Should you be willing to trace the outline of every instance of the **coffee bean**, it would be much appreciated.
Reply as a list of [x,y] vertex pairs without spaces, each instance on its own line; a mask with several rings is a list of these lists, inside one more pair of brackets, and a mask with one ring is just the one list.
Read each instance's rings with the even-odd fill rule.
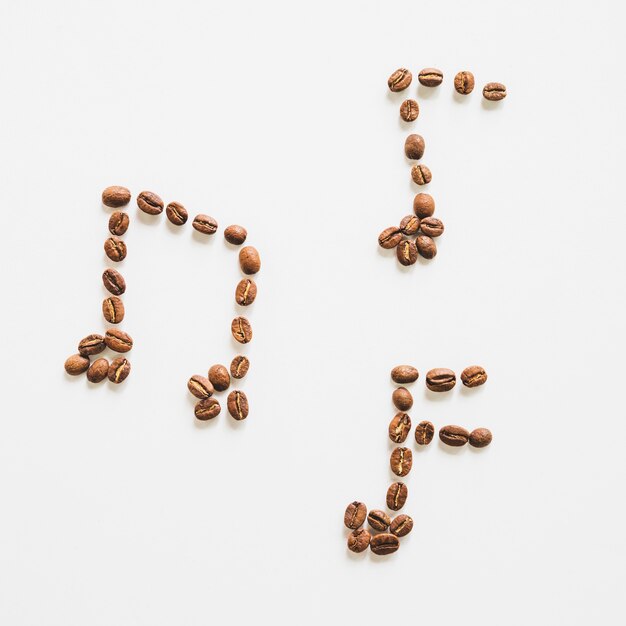
[[188,212],[185,207],[181,204],[177,202],[170,202],[166,208],[166,215],[169,221],[173,224],[179,226],[183,225],[187,222],[188,218]]
[[471,446],[478,448],[482,448],[487,446],[491,443],[492,439],[492,433],[488,429],[484,428],[479,428],[472,431],[469,436],[469,442]]
[[116,352],[123,353],[130,351],[133,346],[133,339],[125,332],[115,328],[107,330],[105,334],[105,341],[108,348]]
[[417,134],[410,134],[405,141],[405,154],[407,158],[414,160],[418,160],[422,158],[425,150],[425,143],[423,137]]
[[418,251],[414,242],[408,240],[404,240],[397,246],[396,251],[396,255],[399,262],[404,266],[409,266],[413,264],[417,261]]
[[124,319],[125,309],[122,300],[116,296],[111,296],[104,299],[102,305],[102,309],[103,315],[106,321],[113,324],[118,324]]
[[123,294],[126,289],[126,285],[125,280],[119,272],[111,268],[108,268],[103,272],[102,277],[104,287],[111,293],[118,296]]
[[371,537],[370,532],[365,529],[358,529],[349,533],[347,541],[348,549],[356,553],[360,553],[366,550],[370,543]]
[[405,483],[400,482],[396,482],[391,484],[387,491],[386,502],[388,508],[395,511],[400,510],[406,502],[408,495],[408,489]]
[[413,215],[408,215],[403,218],[400,223],[400,231],[402,235],[409,236],[416,235],[420,227],[420,220],[417,216]]
[[418,445],[429,445],[433,439],[435,431],[434,426],[430,421],[422,421],[416,426],[415,435],[415,440]]
[[468,442],[470,434],[465,428],[454,425],[449,425],[441,428],[439,432],[439,439],[445,444],[455,447],[459,447],[463,446]]
[[371,510],[367,516],[368,523],[374,530],[381,531],[385,531],[389,526],[391,519],[384,511],[378,510]]
[[231,331],[233,336],[238,343],[246,344],[250,342],[252,338],[252,329],[249,321],[244,317],[241,316],[234,318],[231,324]]
[[471,388],[482,385],[486,382],[488,377],[486,372],[483,367],[475,365],[464,368],[461,374],[461,379],[464,386]]
[[420,226],[421,229],[424,234],[430,237],[437,237],[441,235],[444,231],[444,226],[442,221],[437,218],[433,217],[427,217],[422,220]]
[[411,122],[416,120],[419,114],[419,106],[416,101],[411,99],[407,99],[401,104],[400,109],[400,115],[403,120],[407,122]]
[[411,383],[416,381],[419,376],[419,372],[415,367],[408,365],[398,365],[392,369],[391,373],[391,377],[394,382],[401,384]]
[[395,443],[402,443],[406,440],[411,428],[411,420],[409,415],[399,411],[394,417],[389,424],[388,430],[389,438]]
[[227,400],[227,407],[230,414],[233,418],[239,421],[246,419],[249,413],[249,406],[246,394],[242,391],[238,390],[234,390],[229,393]]
[[109,220],[108,227],[111,234],[117,236],[121,236],[125,234],[128,228],[129,224],[129,217],[127,213],[120,211],[116,211],[110,216]]
[[391,249],[397,246],[403,239],[401,231],[398,227],[389,227],[382,231],[378,238],[378,242],[381,247],[385,249]]
[[237,225],[230,225],[225,229],[224,234],[225,239],[230,243],[234,245],[240,245],[244,243],[247,237],[247,233],[246,229],[241,226]]
[[230,376],[226,367],[220,364],[216,364],[211,366],[208,372],[208,377],[216,391],[225,391],[230,385]]
[[373,553],[377,555],[387,555],[396,552],[399,548],[399,540],[395,535],[388,533],[382,533],[371,537],[370,544],[370,548]]
[[419,193],[414,197],[413,207],[414,213],[421,219],[427,218],[433,215],[435,208],[435,203],[433,197],[426,193]]
[[404,387],[399,388],[395,389],[392,395],[392,400],[397,409],[401,411],[408,411],[412,407],[413,403],[413,398],[410,392]]
[[425,235],[419,235],[416,239],[415,243],[417,250],[421,256],[427,259],[431,259],[435,257],[437,253],[437,248],[435,243],[433,239]]
[[106,206],[112,208],[118,208],[127,205],[130,201],[131,196],[130,192],[127,188],[120,186],[109,186],[102,193],[102,203]]
[[99,358],[94,361],[90,366],[88,370],[86,375],[88,380],[93,383],[98,383],[102,381],[107,378],[108,374],[109,366],[109,361],[105,358]]
[[392,452],[390,458],[390,466],[393,473],[398,476],[403,477],[409,474],[412,467],[412,452],[409,448],[403,447],[397,447]]
[[456,74],[454,81],[454,86],[456,91],[460,94],[465,95],[469,94],[473,91],[475,84],[474,75],[469,71],[461,71]]
[[163,200],[155,193],[148,191],[142,191],[137,198],[137,204],[140,210],[151,215],[157,215],[163,212],[164,205]]
[[120,262],[126,257],[127,253],[127,249],[126,245],[124,241],[116,237],[110,237],[105,241],[104,245],[104,249],[106,254],[108,258],[115,262]]
[[193,228],[197,231],[201,233],[209,235],[213,235],[217,231],[218,227],[218,223],[213,217],[202,214],[198,214],[194,219],[192,223]]
[[367,509],[364,503],[355,501],[347,505],[344,516],[344,523],[347,528],[352,529],[357,529],[362,526],[365,521],[367,513]]
[[215,418],[221,412],[221,407],[218,401],[213,397],[209,397],[198,402],[195,406],[194,410],[195,416],[198,420],[205,421]]
[[499,101],[505,98],[507,94],[506,88],[502,83],[492,82],[485,85],[483,89],[483,94],[484,98],[490,101]]
[[440,69],[432,68],[425,68],[419,72],[418,77],[419,82],[423,85],[429,87],[433,87],[437,86],[441,84],[443,80],[443,74]]
[[402,91],[408,87],[411,83],[412,79],[412,75],[409,70],[404,68],[400,68],[391,74],[388,80],[388,85],[389,89],[393,92],[398,92]]
[[251,279],[242,279],[238,284],[236,288],[235,297],[236,302],[241,306],[247,306],[253,303],[257,294],[257,287],[255,282]]
[[83,356],[79,354],[75,354],[67,358],[64,365],[65,371],[70,375],[74,376],[79,375],[87,371],[90,365],[90,361],[88,357]]
[[253,246],[246,246],[239,251],[239,261],[242,272],[248,275],[256,274],[261,268],[261,260],[258,251]]
[[239,355],[234,357],[231,363],[230,368],[230,373],[233,378],[238,379],[245,377],[249,369],[250,363],[249,359],[243,355]]
[[421,186],[430,183],[432,180],[432,174],[429,168],[424,165],[419,164],[413,166],[411,170],[411,176],[413,181],[417,184]]
[[410,533],[413,527],[413,521],[411,517],[405,514],[400,514],[394,518],[391,522],[389,529],[391,533],[397,537],[403,537]]
[[125,357],[120,357],[113,360],[110,365],[108,371],[108,380],[114,383],[118,384],[124,381],[129,375],[131,367],[130,363]]
[[426,385],[429,390],[436,392],[445,392],[450,390],[456,385],[456,378],[455,374],[452,370],[445,368],[434,368],[427,373],[426,378]]
[[191,394],[200,399],[205,399],[211,397],[215,391],[213,386],[209,379],[203,376],[198,375],[194,375],[188,380],[187,387]]
[[90,334],[81,340],[78,345],[78,352],[84,356],[88,356],[97,354],[103,351],[106,346],[104,336],[97,334]]

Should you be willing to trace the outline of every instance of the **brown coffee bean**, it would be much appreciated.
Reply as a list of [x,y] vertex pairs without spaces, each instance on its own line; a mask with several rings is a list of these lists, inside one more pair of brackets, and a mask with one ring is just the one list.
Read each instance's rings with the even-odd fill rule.
[[405,483],[399,482],[393,482],[387,490],[386,503],[388,508],[395,511],[400,510],[406,502],[408,495],[408,489]]
[[140,210],[151,215],[157,215],[163,212],[164,205],[163,200],[155,193],[148,191],[142,191],[137,198],[137,204]]
[[357,529],[364,524],[367,514],[367,509],[364,503],[356,501],[349,504],[346,508],[344,516],[344,523],[347,528],[352,529]]
[[115,328],[107,330],[104,337],[107,347],[115,352],[124,353],[130,351],[133,346],[133,339],[125,332]]
[[79,354],[75,354],[67,358],[64,365],[65,371],[70,375],[74,376],[79,375],[87,371],[90,365],[90,361],[88,357],[83,356]]
[[413,204],[413,209],[415,214],[422,219],[432,216],[435,210],[435,203],[433,197],[426,193],[420,193],[415,196]]
[[236,288],[235,297],[236,302],[241,306],[247,306],[253,303],[257,294],[257,287],[255,282],[251,279],[242,279],[238,284]]
[[233,378],[237,379],[241,379],[246,376],[249,369],[250,363],[249,359],[242,355],[237,355],[231,362],[230,369],[230,373]]
[[427,372],[426,379],[426,385],[429,390],[436,392],[445,392],[450,390],[456,385],[456,378],[455,374],[452,370],[445,368],[435,368]]
[[106,206],[112,208],[118,208],[127,205],[130,201],[131,196],[130,192],[127,188],[120,186],[109,186],[102,193],[102,203]]
[[194,375],[188,380],[187,387],[191,394],[200,399],[205,399],[211,397],[215,390],[209,379],[200,375]]
[[404,68],[400,68],[391,74],[388,80],[388,85],[389,89],[393,92],[399,92],[404,90],[411,84],[412,80],[412,75],[409,70]]
[[246,229],[241,226],[237,225],[230,225],[225,229],[224,234],[225,239],[230,243],[234,245],[240,245],[244,243],[247,237],[247,233]]
[[378,510],[371,510],[367,516],[368,523],[374,530],[381,531],[385,531],[389,526],[391,519],[384,511]]
[[121,274],[113,268],[107,268],[102,275],[102,280],[105,288],[111,293],[118,296],[123,294],[126,289],[126,285],[125,280]]
[[492,82],[485,85],[483,89],[483,94],[484,98],[490,101],[499,101],[505,98],[507,94],[506,88],[502,83]]
[[227,407],[230,414],[233,418],[239,421],[246,419],[249,413],[249,406],[246,394],[242,391],[238,390],[234,390],[229,393],[227,400]]
[[392,452],[390,458],[390,466],[393,473],[398,476],[401,477],[407,476],[412,467],[412,452],[409,448],[403,447],[397,447]]
[[424,165],[419,164],[413,166],[411,170],[411,176],[413,181],[417,184],[421,186],[430,183],[432,180],[432,174],[429,168]]
[[348,549],[356,553],[360,553],[366,550],[370,543],[371,537],[370,532],[365,529],[356,529],[349,534],[347,541]]
[[246,246],[239,251],[239,261],[242,272],[248,275],[256,274],[261,269],[261,260],[258,251],[253,246]]
[[488,376],[484,368],[480,366],[474,365],[465,368],[461,374],[461,379],[464,386],[471,388],[483,385],[487,380]]
[[120,211],[116,211],[109,217],[108,227],[111,234],[117,236],[121,236],[125,234],[128,228],[129,224],[129,217],[127,213]]
[[398,227],[389,227],[382,231],[378,238],[378,242],[381,247],[385,249],[391,249],[397,246],[403,239],[401,231]]
[[460,94],[465,95],[470,94],[473,90],[475,85],[475,81],[474,76],[471,71],[461,71],[456,74],[454,81],[454,86],[456,91]]
[[431,238],[440,236],[444,231],[444,226],[442,221],[437,218],[433,217],[427,217],[422,220],[420,226],[423,233]]
[[410,533],[413,527],[413,521],[411,517],[405,514],[400,514],[394,518],[391,522],[389,530],[394,535],[398,537],[403,537]]
[[88,380],[93,383],[98,383],[102,381],[107,378],[108,374],[109,366],[109,361],[105,358],[99,358],[94,361],[90,366],[88,370],[86,375]]
[[434,426],[430,421],[422,421],[416,426],[415,435],[415,440],[418,445],[429,445],[433,439],[435,431]]
[[411,420],[409,415],[399,411],[394,417],[389,424],[388,430],[389,438],[395,443],[402,443],[406,440],[411,428]]
[[124,319],[125,309],[122,300],[116,296],[111,296],[104,299],[102,305],[102,309],[103,315],[106,321],[113,324],[118,324]]
[[403,218],[400,223],[400,231],[402,235],[409,236],[416,235],[420,227],[420,220],[417,216],[413,215],[408,215]]
[[443,74],[441,70],[434,68],[425,68],[420,71],[418,75],[418,79],[421,84],[428,87],[435,87],[441,84],[443,80]]
[[407,158],[414,160],[418,160],[422,158],[425,150],[425,143],[423,137],[417,134],[410,134],[405,141],[405,154]]
[[413,404],[413,398],[410,392],[404,387],[399,388],[395,389],[392,395],[392,400],[396,408],[400,411],[409,411]]
[[194,410],[195,416],[198,420],[205,421],[215,418],[221,412],[221,407],[218,401],[213,397],[209,397],[198,402],[195,406]]
[[177,202],[170,202],[166,208],[166,215],[169,221],[173,224],[179,226],[183,225],[187,222],[188,218],[188,212],[185,207],[181,204]]
[[416,120],[419,114],[419,106],[416,101],[411,99],[407,99],[401,104],[400,109],[400,115],[403,120],[407,122],[411,122]]
[[193,228],[197,231],[201,233],[209,235],[213,235],[218,229],[218,224],[216,220],[212,217],[204,214],[198,214],[194,219],[192,223]]
[[409,266],[413,264],[417,261],[418,253],[415,243],[412,241],[404,240],[397,246],[396,251],[396,255],[399,262],[404,266]]
[[392,369],[391,373],[391,377],[394,382],[401,384],[411,383],[416,381],[419,376],[419,372],[415,367],[408,365],[398,365]]
[[127,255],[127,248],[124,241],[116,237],[109,237],[104,244],[104,250],[108,258],[115,262],[121,262]]
[[250,342],[252,338],[252,330],[250,322],[244,317],[241,316],[234,318],[231,324],[231,331],[233,336],[238,343],[246,344]]
[[114,383],[118,384],[124,381],[129,375],[131,367],[130,363],[125,357],[120,357],[113,360],[109,366],[108,373],[108,380]]
[[81,340],[78,345],[78,353],[84,356],[88,356],[97,354],[103,351],[106,346],[104,336],[97,334],[90,334]]
[[208,377],[216,391],[226,391],[230,385],[230,376],[226,367],[220,364],[216,364],[211,366],[208,372]]
[[472,431],[469,436],[469,441],[470,445],[476,448],[482,448],[487,446],[491,443],[492,439],[492,433],[488,429],[484,428],[479,428]]
[[373,553],[377,555],[388,555],[395,552],[399,549],[399,540],[395,535],[388,533],[381,533],[371,537],[370,544],[370,548]]
[[449,425],[441,428],[439,432],[439,437],[442,442],[450,446],[457,447],[463,446],[468,442],[470,434],[465,428],[454,425]]
[[437,253],[437,248],[435,243],[433,239],[425,235],[420,235],[416,238],[415,243],[417,250],[421,256],[427,259],[431,259],[435,257]]

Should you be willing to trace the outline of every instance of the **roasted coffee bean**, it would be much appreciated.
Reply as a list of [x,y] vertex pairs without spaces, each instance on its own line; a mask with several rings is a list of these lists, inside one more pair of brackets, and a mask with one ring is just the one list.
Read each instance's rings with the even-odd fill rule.
[[400,109],[400,115],[403,120],[407,122],[411,122],[416,120],[419,114],[419,106],[416,101],[411,99],[407,99],[401,104]]
[[213,396],[199,401],[195,406],[194,411],[196,419],[203,421],[206,421],[216,417],[221,412],[221,407],[218,401]]
[[142,191],[137,198],[137,204],[140,210],[151,215],[157,215],[163,212],[164,205],[163,200],[155,193],[148,191]]
[[89,358],[80,354],[76,354],[67,358],[64,365],[65,371],[70,375],[74,376],[79,375],[87,371],[90,365],[90,361]]
[[249,359],[242,355],[237,355],[231,362],[230,369],[230,373],[233,378],[237,379],[241,379],[246,376],[249,369],[250,363]]
[[404,68],[400,68],[391,74],[388,80],[388,85],[389,89],[393,92],[398,92],[402,91],[408,87],[411,83],[412,79],[412,75],[409,70]]
[[109,366],[109,361],[105,358],[99,358],[94,361],[90,366],[88,370],[86,375],[88,380],[93,383],[98,383],[102,381],[107,378],[108,374]]
[[370,544],[370,548],[373,553],[377,555],[387,555],[396,552],[399,548],[399,539],[395,535],[388,533],[381,533],[371,537]]
[[386,502],[388,508],[395,511],[400,510],[406,502],[408,495],[408,489],[405,483],[400,482],[396,482],[391,484],[387,491]]
[[106,206],[112,208],[118,208],[127,205],[130,201],[131,196],[130,192],[127,188],[120,186],[109,186],[102,193],[102,203]]
[[235,297],[236,302],[241,306],[247,306],[253,303],[257,294],[257,287],[255,282],[251,279],[242,279],[238,284],[236,288]]
[[401,477],[407,476],[412,467],[412,452],[409,448],[403,447],[397,447],[392,452],[390,458],[390,466],[393,473],[398,476]]
[[116,352],[123,353],[130,351],[133,346],[133,339],[125,332],[115,328],[107,330],[105,334],[105,341],[108,348]]
[[344,516],[344,523],[347,528],[352,529],[357,529],[364,524],[367,514],[367,509],[364,503],[355,501],[347,505]]
[[432,180],[432,174],[429,168],[424,165],[419,164],[413,166],[411,170],[411,176],[413,181],[417,184],[421,186],[430,183]]
[[465,95],[469,94],[473,91],[475,84],[474,75],[469,71],[461,71],[456,74],[454,81],[454,86],[456,91],[460,94]]
[[424,234],[430,237],[437,237],[441,235],[444,231],[444,226],[442,221],[437,218],[433,217],[427,217],[422,220],[420,224],[420,228]]
[[111,293],[118,296],[123,294],[126,289],[126,285],[125,280],[119,272],[112,268],[108,268],[103,272],[102,277],[104,287]]
[[127,249],[126,245],[124,241],[115,237],[110,237],[105,241],[104,248],[106,254],[108,258],[115,262],[121,262],[126,257],[127,253]]
[[465,368],[461,374],[461,379],[464,386],[471,388],[483,385],[487,380],[488,376],[484,368],[480,366],[474,365]]
[[84,356],[88,356],[97,354],[103,351],[106,346],[104,336],[97,334],[90,334],[81,340],[78,345],[78,352]]
[[415,243],[418,253],[423,257],[427,259],[431,259],[435,257],[437,253],[437,248],[434,240],[426,235],[419,235],[416,239]]
[[215,391],[213,386],[209,379],[200,375],[194,375],[188,380],[187,387],[191,394],[200,399],[205,399],[211,397]]
[[398,365],[392,369],[391,373],[391,377],[394,382],[401,384],[411,383],[416,381],[419,376],[419,372],[415,367],[408,365]]
[[403,237],[401,232],[398,227],[389,227],[382,231],[378,238],[378,242],[381,247],[385,249],[391,249],[395,247],[402,241]]
[[405,141],[405,154],[407,158],[414,160],[418,160],[422,158],[425,150],[425,143],[423,137],[417,134],[410,134]]
[[256,274],[261,269],[261,260],[258,251],[253,246],[246,246],[239,251],[239,261],[241,269],[245,275],[249,275]]
[[188,218],[188,212],[185,207],[181,204],[177,202],[170,202],[166,208],[166,215],[169,221],[173,224],[179,226],[183,225],[187,222]]
[[471,446],[478,448],[482,448],[487,446],[491,443],[492,439],[492,433],[488,429],[484,428],[479,428],[472,431],[469,436],[469,442]]
[[247,237],[247,233],[246,229],[241,226],[237,225],[230,225],[225,229],[224,234],[225,239],[230,243],[234,245],[240,245],[244,243]]
[[436,392],[445,392],[450,390],[456,385],[456,378],[455,374],[452,370],[445,368],[435,368],[427,372],[426,379],[426,385],[429,390]]
[[246,394],[242,391],[238,390],[234,390],[229,393],[227,400],[227,407],[230,414],[234,419],[240,421],[246,419],[249,413],[249,406]]
[[125,309],[122,300],[116,296],[111,296],[104,299],[102,305],[102,309],[103,315],[106,321],[113,324],[118,324],[124,319]]
[[399,411],[394,417],[389,424],[388,430],[389,438],[395,443],[402,443],[406,440],[411,428],[411,420],[409,415]]
[[400,223],[400,231],[403,235],[408,236],[416,235],[420,227],[420,220],[417,216],[413,215],[408,215],[403,218]]
[[492,82],[485,85],[483,89],[483,94],[484,98],[490,101],[499,101],[505,98],[507,94],[506,88],[502,83]]
[[347,541],[348,549],[356,553],[360,553],[366,550],[370,543],[371,535],[369,531],[365,529],[358,529],[349,533]]
[[415,435],[415,440],[418,445],[429,445],[433,439],[435,431],[434,426],[430,421],[422,421],[416,426]]
[[216,391],[225,391],[230,385],[230,376],[226,366],[219,364],[211,366],[208,372],[208,377]]
[[400,263],[404,266],[409,266],[413,264],[417,261],[418,251],[414,242],[408,240],[404,240],[397,246],[396,251],[397,258]]
[[439,437],[442,442],[450,446],[457,447],[463,446],[468,442],[470,434],[465,428],[455,425],[449,425],[441,428],[439,432]]
[[129,224],[129,217],[127,213],[120,211],[116,211],[110,216],[109,220],[108,227],[111,234],[117,236],[121,236],[125,234],[128,228]]
[[430,194],[424,193],[419,193],[414,197],[413,207],[414,213],[421,219],[427,218],[433,215],[435,208],[435,203],[433,198]]
[[218,223],[213,217],[202,214],[198,214],[194,219],[192,223],[193,228],[197,231],[201,233],[209,235],[213,235],[217,231],[218,227]]
[[423,85],[429,87],[433,87],[437,86],[441,84],[443,80],[443,74],[441,70],[434,68],[425,68],[419,72],[418,77],[419,82]]
[[244,317],[241,316],[234,318],[231,324],[231,331],[233,336],[238,343],[246,344],[250,342],[252,338],[252,330],[250,322]]
[[408,411],[412,407],[413,403],[413,398],[410,392],[404,387],[400,387],[395,390],[392,395],[392,400],[397,409],[401,411]]
[[120,357],[113,360],[110,365],[108,371],[108,380],[114,383],[118,384],[124,381],[129,375],[131,367],[130,363],[125,357]]
[[371,510],[367,516],[368,524],[375,530],[380,531],[384,531],[388,528],[391,521],[390,517],[384,511],[378,510]]
[[410,533],[413,527],[413,521],[411,517],[405,514],[400,514],[394,518],[391,522],[389,529],[391,533],[397,537],[403,537]]

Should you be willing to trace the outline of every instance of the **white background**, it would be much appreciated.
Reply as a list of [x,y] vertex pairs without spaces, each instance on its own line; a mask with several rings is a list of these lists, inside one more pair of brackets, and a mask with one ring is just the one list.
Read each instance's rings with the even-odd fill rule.
[[[544,625],[623,624],[625,426],[624,415],[624,137],[623,20],[615,2],[235,2],[4,2],[0,14],[1,90],[2,328],[0,466],[0,623],[10,625],[136,625],[380,623],[402,618],[429,624]],[[196,424],[185,380],[216,362],[229,363],[236,348],[229,331],[239,264],[220,234],[210,240],[139,214],[133,197],[123,272],[128,282],[124,328],[134,337],[131,377],[117,389],[65,376],[62,364],[82,336],[105,329],[100,309],[108,212],[100,205],[100,191],[111,183],[150,190],[216,217],[221,224],[242,223],[263,257],[257,302],[247,312],[256,334],[246,350],[253,364],[242,386],[250,398],[250,418],[238,425],[224,412],[206,427]],[[444,449],[438,442],[415,455],[406,508],[416,527],[393,557],[354,556],[345,549],[344,507],[355,498],[380,508],[389,482],[387,424],[392,416],[390,368],[405,361],[420,368],[412,419],[492,428],[495,442],[484,451]],[[438,216],[447,224],[436,259],[404,269],[375,243],[379,232],[410,212],[415,188],[402,149],[409,128],[424,135]],[[487,386],[433,397],[422,384],[425,371],[438,365],[460,370],[476,362],[488,368]],[[389,94],[386,77],[398,67],[440,67],[446,76],[441,88]],[[467,99],[453,95],[452,77],[461,68],[474,71],[478,87]],[[495,107],[482,102],[481,88],[488,80],[505,82],[510,96]],[[422,112],[413,126],[399,122],[398,106],[406,95],[418,98]]]

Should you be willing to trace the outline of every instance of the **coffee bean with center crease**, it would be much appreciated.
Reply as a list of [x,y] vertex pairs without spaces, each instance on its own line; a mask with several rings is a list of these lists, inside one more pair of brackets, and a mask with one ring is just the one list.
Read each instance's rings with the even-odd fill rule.
[[395,443],[402,443],[406,440],[411,428],[411,420],[409,415],[400,411],[392,419],[389,425],[388,430],[389,438]]
[[118,208],[127,205],[130,201],[131,195],[129,190],[122,186],[109,186],[102,193],[102,203],[106,206],[112,208]]
[[230,414],[233,418],[239,421],[246,419],[249,413],[249,406],[246,394],[242,391],[238,390],[232,390],[228,396],[227,401],[227,407]]
[[75,354],[67,358],[64,365],[65,370],[69,375],[76,376],[81,374],[87,371],[90,365],[90,361],[88,357],[79,354]]
[[125,357],[120,357],[113,360],[110,365],[108,371],[108,380],[114,383],[118,384],[124,381],[128,377],[131,368],[130,363]]
[[367,514],[367,509],[364,503],[356,501],[349,504],[346,508],[344,516],[344,523],[347,528],[352,529],[356,529],[360,527],[364,524]]
[[415,244],[418,252],[422,257],[427,259],[431,259],[435,257],[437,253],[437,248],[434,240],[426,235],[420,235],[415,239]]
[[415,196],[413,203],[413,209],[415,214],[421,219],[427,218],[433,215],[435,208],[435,203],[433,198],[430,194],[424,193],[420,193]]
[[464,368],[461,374],[461,379],[464,386],[471,388],[483,385],[487,380],[488,377],[484,367],[475,365]]
[[411,176],[413,181],[417,184],[421,186],[430,183],[432,180],[432,174],[429,168],[424,165],[419,164],[413,166],[411,170]]
[[148,191],[142,191],[137,198],[137,204],[140,210],[151,215],[157,215],[163,212],[164,204],[163,200],[155,193]]
[[400,510],[406,502],[408,495],[408,489],[405,483],[400,482],[396,482],[391,484],[387,491],[386,502],[388,508],[395,511]]
[[81,340],[78,345],[78,352],[84,356],[88,356],[97,354],[103,351],[106,346],[104,336],[97,334],[90,334]]
[[373,553],[377,555],[387,555],[396,552],[399,548],[399,539],[395,535],[388,533],[381,533],[370,538],[370,548]]
[[391,377],[394,382],[401,384],[411,383],[416,381],[419,376],[419,372],[415,367],[408,365],[398,365],[392,369],[391,373]]
[[212,384],[208,378],[198,375],[194,375],[188,380],[187,387],[191,394],[200,399],[205,399],[211,397],[215,391]]
[[238,284],[236,288],[235,297],[236,302],[241,306],[247,306],[253,303],[257,294],[257,287],[255,282],[251,279],[242,279]]
[[470,434],[465,428],[455,425],[449,425],[441,428],[439,432],[439,438],[444,444],[455,447],[459,447],[463,446],[468,442]]
[[109,363],[106,358],[99,358],[94,361],[90,366],[88,370],[86,375],[89,382],[94,383],[98,383],[102,381],[108,377]]
[[425,68],[420,71],[418,75],[418,79],[421,84],[428,87],[435,87],[441,84],[443,80],[443,74],[441,70],[434,68]]
[[124,353],[130,351],[133,346],[133,339],[125,332],[115,328],[107,330],[105,334],[105,341],[108,348],[119,353]]
[[349,550],[356,553],[360,553],[367,549],[370,543],[371,535],[369,531],[361,528],[353,531],[348,535],[347,544]]
[[244,317],[241,316],[234,318],[231,324],[231,331],[233,336],[238,343],[246,344],[250,342],[252,338],[252,330],[250,322]]
[[216,364],[211,366],[208,372],[208,377],[216,391],[225,391],[230,385],[230,376],[226,367],[220,364]]
[[392,400],[397,409],[401,411],[408,411],[412,407],[413,403],[413,398],[410,392],[404,387],[401,387],[394,390],[392,394]]
[[394,535],[398,537],[403,537],[410,533],[413,527],[413,521],[411,517],[405,514],[400,514],[394,518],[391,522],[389,530]]
[[454,85],[455,89],[459,94],[466,95],[470,94],[473,90],[475,85],[475,81],[474,76],[471,71],[461,71],[456,74],[454,80]]
[[407,99],[401,104],[400,109],[400,115],[403,120],[407,122],[411,122],[416,120],[419,114],[419,106],[416,101],[411,99]]
[[408,240],[404,240],[397,246],[396,251],[397,258],[400,263],[404,266],[409,266],[413,264],[417,261],[418,251],[414,242]]
[[116,211],[109,217],[108,227],[111,234],[117,236],[121,236],[125,234],[128,228],[129,224],[129,217],[127,213],[120,211]]
[[420,227],[424,235],[431,237],[437,237],[444,233],[444,225],[442,221],[437,218],[433,217],[426,217],[421,222]]
[[485,85],[483,89],[483,94],[484,98],[490,101],[499,101],[505,98],[507,94],[506,88],[502,83],[492,82]]
[[237,379],[241,379],[245,377],[249,369],[250,363],[249,359],[242,355],[237,355],[231,362],[230,369],[230,373],[233,378]]
[[408,236],[416,235],[420,227],[420,220],[417,216],[413,215],[408,215],[403,218],[400,223],[400,231],[403,235]]
[[244,243],[247,237],[247,232],[245,228],[241,226],[237,225],[231,225],[226,228],[224,232],[224,236],[227,241],[233,245],[240,245]]
[[221,407],[218,401],[213,396],[199,401],[195,406],[194,411],[195,416],[198,420],[205,421],[215,418],[221,412]]
[[418,445],[429,445],[432,441],[435,432],[434,425],[429,421],[422,421],[416,426],[415,433],[415,440]]
[[177,202],[170,202],[165,209],[168,220],[173,224],[179,226],[183,225],[187,222],[188,218],[188,212],[185,207],[181,204]]
[[389,89],[393,92],[399,92],[404,90],[411,84],[412,80],[412,75],[409,70],[404,68],[400,68],[391,74],[388,80],[388,85]]
[[255,274],[259,272],[261,267],[261,260],[258,251],[252,246],[246,246],[239,251],[239,261],[241,269],[245,275],[250,275]]
[[127,249],[126,245],[124,241],[116,237],[110,237],[105,241],[104,245],[104,249],[106,254],[108,258],[115,262],[121,262],[127,255]]
[[445,368],[434,368],[427,373],[426,378],[426,385],[429,390],[436,392],[446,392],[452,389],[456,383],[456,378],[455,374],[452,370]]
[[380,531],[384,531],[388,528],[391,521],[390,517],[384,511],[378,510],[371,510],[367,516],[368,524],[375,530]]
[[125,280],[119,272],[111,268],[107,268],[102,275],[102,280],[105,288],[112,294],[117,296],[121,295],[125,292],[126,288]]
[[217,231],[218,227],[218,223],[213,217],[202,214],[198,214],[194,219],[192,223],[193,228],[197,231],[201,233],[209,235],[213,235]]
[[391,249],[395,247],[402,241],[403,237],[401,232],[398,227],[389,227],[382,231],[378,238],[378,242],[381,247],[385,249]]
[[390,466],[393,473],[400,477],[406,476],[411,471],[412,465],[412,452],[409,448],[403,447],[397,447],[392,452],[390,458]]
[[492,439],[492,433],[488,429],[484,428],[479,428],[472,431],[469,436],[469,441],[470,445],[476,448],[482,448],[487,446],[491,443]]
[[124,319],[125,309],[122,300],[116,296],[111,296],[104,299],[102,305],[102,309],[103,315],[106,321],[113,324],[118,324]]
[[405,141],[405,154],[407,158],[414,160],[418,160],[422,158],[425,150],[425,143],[423,137],[417,134],[410,134]]

